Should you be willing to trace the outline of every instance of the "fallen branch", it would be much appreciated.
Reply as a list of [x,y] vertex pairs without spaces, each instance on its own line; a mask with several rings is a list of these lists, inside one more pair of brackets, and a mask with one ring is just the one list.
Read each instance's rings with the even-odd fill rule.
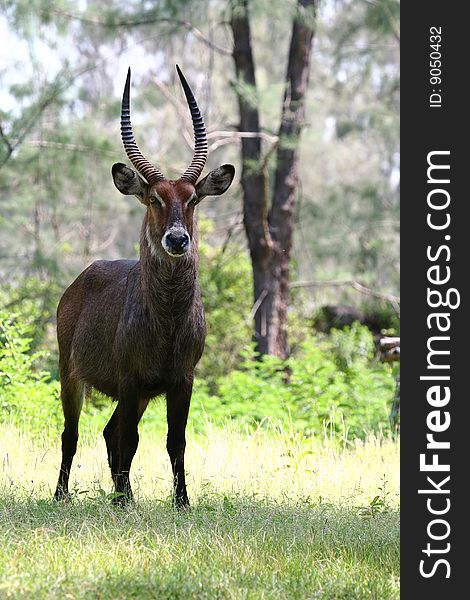
[[367,295],[390,302],[399,313],[400,297],[390,294],[375,291],[354,280],[328,280],[326,281],[298,281],[290,283],[290,288],[315,287],[336,287],[349,286],[363,294]]

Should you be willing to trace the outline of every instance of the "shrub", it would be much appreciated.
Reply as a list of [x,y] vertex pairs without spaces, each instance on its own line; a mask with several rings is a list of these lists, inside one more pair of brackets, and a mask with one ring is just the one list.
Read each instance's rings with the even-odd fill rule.
[[44,433],[52,427],[56,432],[62,423],[61,408],[59,398],[59,384],[55,381],[51,381],[48,373],[34,369],[36,364],[44,358],[45,352],[31,351],[32,338],[31,326],[8,316],[4,313],[0,313],[0,420],[13,422],[20,425],[25,425],[34,433]]
[[[195,381],[190,422],[195,430],[202,429],[208,416],[215,424],[229,418],[251,427],[270,419],[290,429],[308,435],[322,434],[326,426],[332,434],[364,437],[365,433],[388,429],[389,407],[394,395],[394,378],[390,366],[375,362],[373,358],[373,339],[368,329],[357,324],[342,331],[333,331],[331,335],[320,338],[310,337],[301,343],[297,354],[286,361],[270,356],[256,357],[253,346],[246,348],[240,355],[241,367],[217,378],[215,393],[204,378],[198,377]],[[46,373],[37,369],[37,364],[43,357],[43,353],[31,350],[31,327],[0,312],[0,421],[11,421],[35,434],[57,436],[62,427],[62,413],[59,398],[59,384]],[[107,401],[84,407],[80,429],[82,433],[89,431],[95,434],[104,426],[112,410],[112,404]],[[165,429],[164,403],[158,403],[145,418],[145,427],[161,432]]]
[[[251,266],[246,250],[242,250],[236,243],[230,243],[224,248],[217,248],[201,241],[200,246],[200,281],[207,322],[207,334],[204,353],[197,368],[197,376],[205,380],[213,392],[218,378],[240,365],[240,353],[252,334],[249,316],[252,304],[252,281]],[[203,220],[200,224],[204,234],[200,237],[207,237],[213,225],[211,221]]]
[[342,331],[334,330],[332,336],[320,339],[311,337],[301,344],[297,355],[284,362],[275,357],[266,356],[256,361],[253,349],[245,350],[242,367],[219,379],[216,396],[209,394],[207,388],[197,389],[194,396],[195,410],[205,410],[214,420],[229,417],[257,424],[267,417],[272,417],[307,434],[321,434],[326,426],[333,432],[342,434],[346,431],[350,437],[363,437],[366,431],[386,430],[389,426],[388,415],[394,392],[394,380],[390,366],[373,361],[373,339],[368,329],[357,324]]

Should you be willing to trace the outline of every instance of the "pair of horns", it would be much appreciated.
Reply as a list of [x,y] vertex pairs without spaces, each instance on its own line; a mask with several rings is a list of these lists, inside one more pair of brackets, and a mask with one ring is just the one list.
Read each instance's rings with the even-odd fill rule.
[[[143,155],[136,144],[132,129],[130,117],[130,90],[131,70],[129,67],[122,100],[121,115],[121,135],[125,151],[130,161],[140,174],[146,179],[148,183],[152,184],[165,178],[159,169],[151,164]],[[177,72],[181,82],[190,110],[194,129],[195,147],[193,158],[191,163],[180,179],[187,180],[194,185],[200,176],[206,162],[208,149],[206,132],[203,119],[193,94],[178,65],[176,65]]]

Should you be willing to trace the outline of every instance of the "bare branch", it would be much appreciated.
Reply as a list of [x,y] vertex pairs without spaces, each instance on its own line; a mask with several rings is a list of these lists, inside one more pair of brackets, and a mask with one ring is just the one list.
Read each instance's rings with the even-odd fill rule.
[[176,25],[184,28],[192,33],[199,40],[212,49],[224,55],[231,56],[232,50],[219,45],[205,36],[202,31],[189,22],[184,20],[157,16],[150,16],[140,19],[116,20],[105,21],[98,19],[94,19],[54,8],[50,9],[41,9],[45,14],[54,13],[66,18],[76,20],[85,23],[106,28],[123,28],[136,27],[150,25],[157,23],[164,23]]
[[[184,122],[187,120],[187,105],[184,105],[172,94],[167,86],[156,78],[154,78],[154,82],[166,98],[175,108],[181,121]],[[193,152],[193,140],[192,136],[188,133],[187,129],[183,129],[183,135],[184,139],[189,149]]]
[[0,136],[7,149],[7,156],[6,161],[10,157],[12,153],[13,153],[14,147],[10,141],[5,134],[2,126],[0,122]]
[[254,318],[259,308],[264,300],[268,294],[268,290],[264,289],[259,296],[253,306],[248,317],[247,322],[251,322]]
[[240,214],[238,219],[228,228],[225,239],[222,245],[221,252],[221,254],[224,254],[232,237],[236,231],[240,229],[243,225],[243,216],[244,215]]
[[400,297],[391,294],[375,291],[354,280],[328,280],[326,281],[298,281],[290,283],[290,288],[319,287],[336,287],[349,286],[363,294],[388,301],[393,305],[395,309],[399,308],[400,302]]
[[[0,169],[9,160],[13,153],[21,144],[33,128],[41,115],[54,100],[61,90],[57,86],[53,85],[53,88],[49,96],[43,99],[39,104],[33,115],[25,125],[14,143],[7,143],[8,152],[3,158],[0,163]],[[7,140],[4,136],[2,130],[2,139]]]
[[280,138],[277,138],[274,142],[271,147],[265,155],[262,161],[260,169],[265,173],[265,177],[268,178],[267,168],[269,159],[279,146],[280,142]]
[[278,139],[277,136],[263,132],[237,131],[215,131],[207,134],[208,139],[215,138],[221,138],[211,144],[208,149],[209,154],[224,145],[236,142],[245,138],[258,138],[272,143],[276,143]]
[[276,142],[278,140],[278,136],[264,132],[238,131],[228,131],[219,130],[208,133],[207,136],[209,139],[214,138],[225,138],[227,137],[235,139],[248,138],[259,138],[272,143]]
[[56,76],[54,82],[50,84],[46,94],[40,101],[38,100],[36,106],[30,106],[29,109],[34,108],[33,112],[29,120],[22,116],[23,128],[15,140],[10,146],[9,151],[5,157],[0,161],[0,169],[7,162],[14,152],[23,142],[27,136],[32,130],[45,110],[55,101],[59,94],[69,87],[74,81],[87,72],[94,69],[95,65],[87,65],[87,66],[71,74],[67,72],[66,68],[62,69]]
[[[52,148],[62,150],[74,151],[90,153],[91,152],[98,152],[96,147],[79,144],[70,143],[66,143],[48,140],[29,140],[26,144],[33,147],[44,148]],[[99,149],[99,155],[106,155],[116,157],[117,153],[116,151]]]
[[104,241],[97,245],[96,246],[93,250],[93,254],[100,253],[101,253],[113,244],[118,233],[118,228],[114,227],[111,231],[109,235]]

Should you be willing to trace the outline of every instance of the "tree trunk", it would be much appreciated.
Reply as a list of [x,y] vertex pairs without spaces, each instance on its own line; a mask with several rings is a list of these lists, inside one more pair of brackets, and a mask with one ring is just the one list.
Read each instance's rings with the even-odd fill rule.
[[[289,266],[293,229],[293,212],[298,176],[298,155],[299,139],[304,117],[304,100],[307,89],[313,34],[313,20],[316,0],[299,0],[297,13],[293,23],[276,159],[276,167],[271,206],[269,206],[269,183],[266,161],[261,158],[261,138],[242,138],[242,170],[241,181],[244,199],[244,222],[252,263],[254,282],[254,337],[259,354],[272,354],[285,358],[288,354],[287,325],[287,310],[289,302]],[[251,45],[250,26],[247,0],[232,0],[232,15],[231,24],[234,37],[234,48],[233,55],[237,76],[236,91],[238,99],[240,116],[240,130],[260,133],[258,104],[253,53]]]

